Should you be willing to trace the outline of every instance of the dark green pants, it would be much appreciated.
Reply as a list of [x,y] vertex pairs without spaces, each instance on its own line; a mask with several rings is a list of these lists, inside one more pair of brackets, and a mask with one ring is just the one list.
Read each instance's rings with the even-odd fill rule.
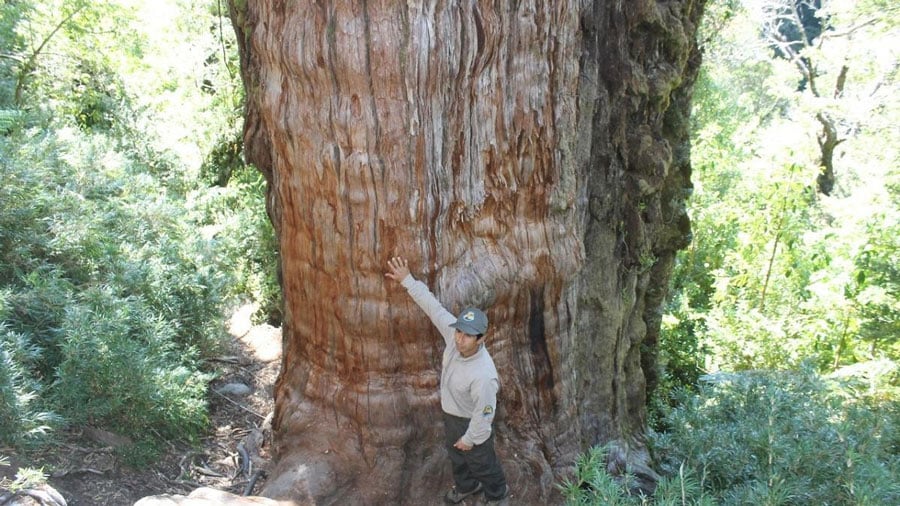
[[493,432],[487,440],[468,451],[461,451],[452,446],[468,429],[469,419],[443,413],[445,429],[445,439],[452,466],[452,470],[457,491],[463,492],[472,491],[480,482],[484,488],[485,497],[489,500],[503,498],[506,491],[506,479],[499,461],[495,453]]

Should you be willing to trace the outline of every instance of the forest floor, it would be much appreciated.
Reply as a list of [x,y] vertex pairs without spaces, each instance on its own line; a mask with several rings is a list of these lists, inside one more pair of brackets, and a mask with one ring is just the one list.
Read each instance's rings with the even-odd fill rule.
[[[281,365],[281,329],[265,325],[252,325],[250,319],[254,307],[245,306],[238,309],[229,321],[229,332],[233,338],[225,352],[214,360],[218,376],[210,385],[210,429],[197,446],[171,444],[165,453],[149,466],[137,469],[123,463],[115,450],[123,443],[121,436],[92,428],[59,434],[58,445],[29,456],[27,462],[13,455],[9,466],[0,466],[0,478],[14,479],[18,467],[41,469],[48,477],[48,483],[65,498],[69,506],[130,506],[142,497],[160,494],[187,494],[200,487],[209,487],[241,495],[247,491],[252,495],[259,491],[265,480],[271,440],[270,415],[273,409],[273,387]],[[243,384],[251,389],[247,395],[220,393],[220,389],[229,384]]]

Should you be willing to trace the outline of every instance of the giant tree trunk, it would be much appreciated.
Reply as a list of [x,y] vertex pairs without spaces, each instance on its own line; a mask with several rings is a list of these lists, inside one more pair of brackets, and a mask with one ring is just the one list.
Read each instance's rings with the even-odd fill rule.
[[275,391],[276,464],[263,492],[269,497],[311,499],[322,504],[435,504],[452,481],[440,435],[438,383],[442,340],[400,287],[382,277],[389,257],[400,253],[452,312],[467,304],[484,306],[492,322],[488,343],[503,382],[497,418],[497,447],[515,495],[526,505],[558,501],[553,483],[590,444],[613,443],[609,468],[652,477],[642,439],[648,383],[653,378],[660,311],[675,252],[690,240],[684,200],[689,191],[688,124],[691,85],[700,61],[693,38],[704,0],[664,1],[337,1],[333,2],[232,0],[232,15],[240,44],[247,99],[244,152],[269,180],[268,209],[280,241],[285,308],[283,369]]

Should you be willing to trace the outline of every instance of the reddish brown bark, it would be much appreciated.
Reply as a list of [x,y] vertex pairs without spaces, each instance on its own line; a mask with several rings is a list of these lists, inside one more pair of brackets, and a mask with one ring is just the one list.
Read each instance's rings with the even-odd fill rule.
[[645,414],[646,371],[652,371],[659,310],[675,251],[685,245],[689,232],[683,206],[689,174],[686,139],[690,84],[697,62],[693,35],[703,1],[636,2],[325,2],[252,0],[232,3],[233,17],[240,41],[247,98],[245,156],[266,174],[269,184],[268,208],[280,241],[285,306],[283,371],[276,388],[276,463],[264,495],[339,504],[437,504],[451,479],[441,444],[437,391],[442,341],[403,291],[382,276],[389,256],[401,253],[452,312],[467,304],[484,306],[492,322],[488,343],[503,382],[497,419],[497,445],[516,497],[534,504],[558,501],[553,484],[589,444],[615,442],[611,467],[651,475],[641,440]]

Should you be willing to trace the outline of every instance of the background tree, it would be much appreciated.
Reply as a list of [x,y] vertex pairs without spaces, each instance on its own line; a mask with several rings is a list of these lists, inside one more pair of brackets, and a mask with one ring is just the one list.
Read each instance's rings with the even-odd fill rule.
[[691,86],[700,61],[693,38],[704,2],[604,2],[438,3],[354,2],[338,3],[231,1],[247,97],[245,140],[246,158],[266,174],[268,211],[279,239],[285,303],[283,371],[276,387],[276,462],[264,494],[345,502],[425,504],[439,496],[450,481],[434,421],[440,341],[404,295],[384,282],[386,259],[401,252],[452,311],[468,303],[484,306],[493,322],[490,345],[504,380],[498,442],[515,493],[545,501],[553,492],[553,480],[588,445],[611,441],[610,468],[639,475],[645,487],[653,478],[643,440],[647,382],[652,382],[661,305],[676,250],[687,245],[690,231],[683,204],[690,186],[687,136]]
[[[834,75],[845,57],[852,67],[841,97],[813,99],[808,90],[799,93],[797,68],[788,61],[772,58],[771,37],[760,29],[766,19],[758,7],[772,2],[717,2],[708,8],[701,31],[705,59],[695,91],[692,146],[694,193],[690,201],[694,240],[677,262],[672,293],[663,327],[664,394],[676,385],[693,387],[702,373],[726,370],[797,368],[802,362],[811,362],[824,374],[855,364],[900,358],[894,337],[897,303],[894,270],[884,255],[896,255],[897,243],[891,238],[897,220],[896,179],[898,133],[893,126],[898,113],[897,51],[888,41],[897,34],[897,21],[888,15],[891,6],[882,2],[833,2],[825,2],[819,15],[831,27],[818,38],[831,51],[806,49],[822,75]],[[823,195],[812,183],[819,174],[821,154],[814,137],[821,126],[814,111],[827,110],[849,134],[834,152],[844,168],[830,195]]]
[[[897,6],[877,1],[867,1],[856,7],[853,2],[812,0],[763,0],[759,2],[762,18],[762,31],[766,40],[778,56],[789,62],[800,75],[798,93],[809,94],[810,110],[820,127],[817,137],[820,171],[816,178],[818,191],[829,196],[834,189],[836,176],[834,168],[836,149],[855,129],[852,118],[847,114],[845,101],[855,102],[854,89],[847,89],[847,79],[859,79],[870,71],[867,67],[865,57],[859,62],[856,45],[865,45],[865,30],[873,25],[883,25],[885,20],[898,12]],[[877,93],[878,88],[864,92]],[[879,100],[873,96],[869,100]]]

